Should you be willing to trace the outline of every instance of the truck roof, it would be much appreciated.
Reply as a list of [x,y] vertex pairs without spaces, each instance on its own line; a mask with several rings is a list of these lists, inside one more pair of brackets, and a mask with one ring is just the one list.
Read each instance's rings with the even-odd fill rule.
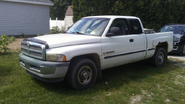
[[138,17],[132,16],[128,16],[114,15],[101,15],[97,16],[88,16],[83,18],[93,18],[91,17],[96,18],[122,18],[135,19],[140,19]]

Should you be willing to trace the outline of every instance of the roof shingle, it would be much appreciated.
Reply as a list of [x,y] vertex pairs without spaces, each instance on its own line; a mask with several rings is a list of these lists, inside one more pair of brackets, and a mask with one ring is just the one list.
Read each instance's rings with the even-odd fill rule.
[[24,3],[37,4],[43,5],[47,5],[52,6],[54,4],[49,0],[0,0],[1,1],[13,2]]
[[52,3],[50,0],[24,0],[27,1],[39,2]]
[[72,6],[68,6],[67,10],[65,15],[68,16],[73,16],[73,11],[71,7]]

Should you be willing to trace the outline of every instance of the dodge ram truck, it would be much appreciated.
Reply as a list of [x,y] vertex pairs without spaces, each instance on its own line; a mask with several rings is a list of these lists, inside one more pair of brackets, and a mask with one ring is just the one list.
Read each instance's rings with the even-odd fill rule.
[[57,82],[62,81],[65,77],[71,87],[77,90],[85,89],[91,86],[95,83],[96,79],[102,77],[101,71],[105,69],[130,63],[146,59],[151,59],[152,64],[158,67],[163,66],[167,58],[167,53],[173,50],[173,32],[153,33],[145,34],[143,26],[141,21],[138,17],[130,16],[112,16],[93,16],[85,17],[79,20],[64,33],[63,34],[45,35],[37,37],[30,38],[26,38],[22,41],[21,46],[21,53],[19,54],[20,64],[30,75],[40,80],[47,82]]

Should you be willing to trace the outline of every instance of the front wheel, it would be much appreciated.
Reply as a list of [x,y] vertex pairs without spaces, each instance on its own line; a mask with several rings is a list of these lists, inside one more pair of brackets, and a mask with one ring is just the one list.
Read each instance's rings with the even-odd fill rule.
[[157,67],[163,66],[167,58],[167,54],[165,49],[160,47],[158,47],[155,52],[154,56],[152,58],[152,64]]
[[88,59],[80,59],[73,61],[69,68],[69,70],[67,76],[68,84],[69,82],[70,86],[77,90],[80,90],[85,89],[91,86],[95,83],[97,76],[97,69],[95,64],[92,60]]
[[181,47],[180,54],[182,56],[184,56],[185,54],[185,45],[184,43]]

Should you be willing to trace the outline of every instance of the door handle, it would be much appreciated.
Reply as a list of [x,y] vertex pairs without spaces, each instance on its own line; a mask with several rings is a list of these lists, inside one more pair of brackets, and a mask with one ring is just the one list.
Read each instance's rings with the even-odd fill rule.
[[132,42],[135,40],[133,39],[128,40],[131,42]]

